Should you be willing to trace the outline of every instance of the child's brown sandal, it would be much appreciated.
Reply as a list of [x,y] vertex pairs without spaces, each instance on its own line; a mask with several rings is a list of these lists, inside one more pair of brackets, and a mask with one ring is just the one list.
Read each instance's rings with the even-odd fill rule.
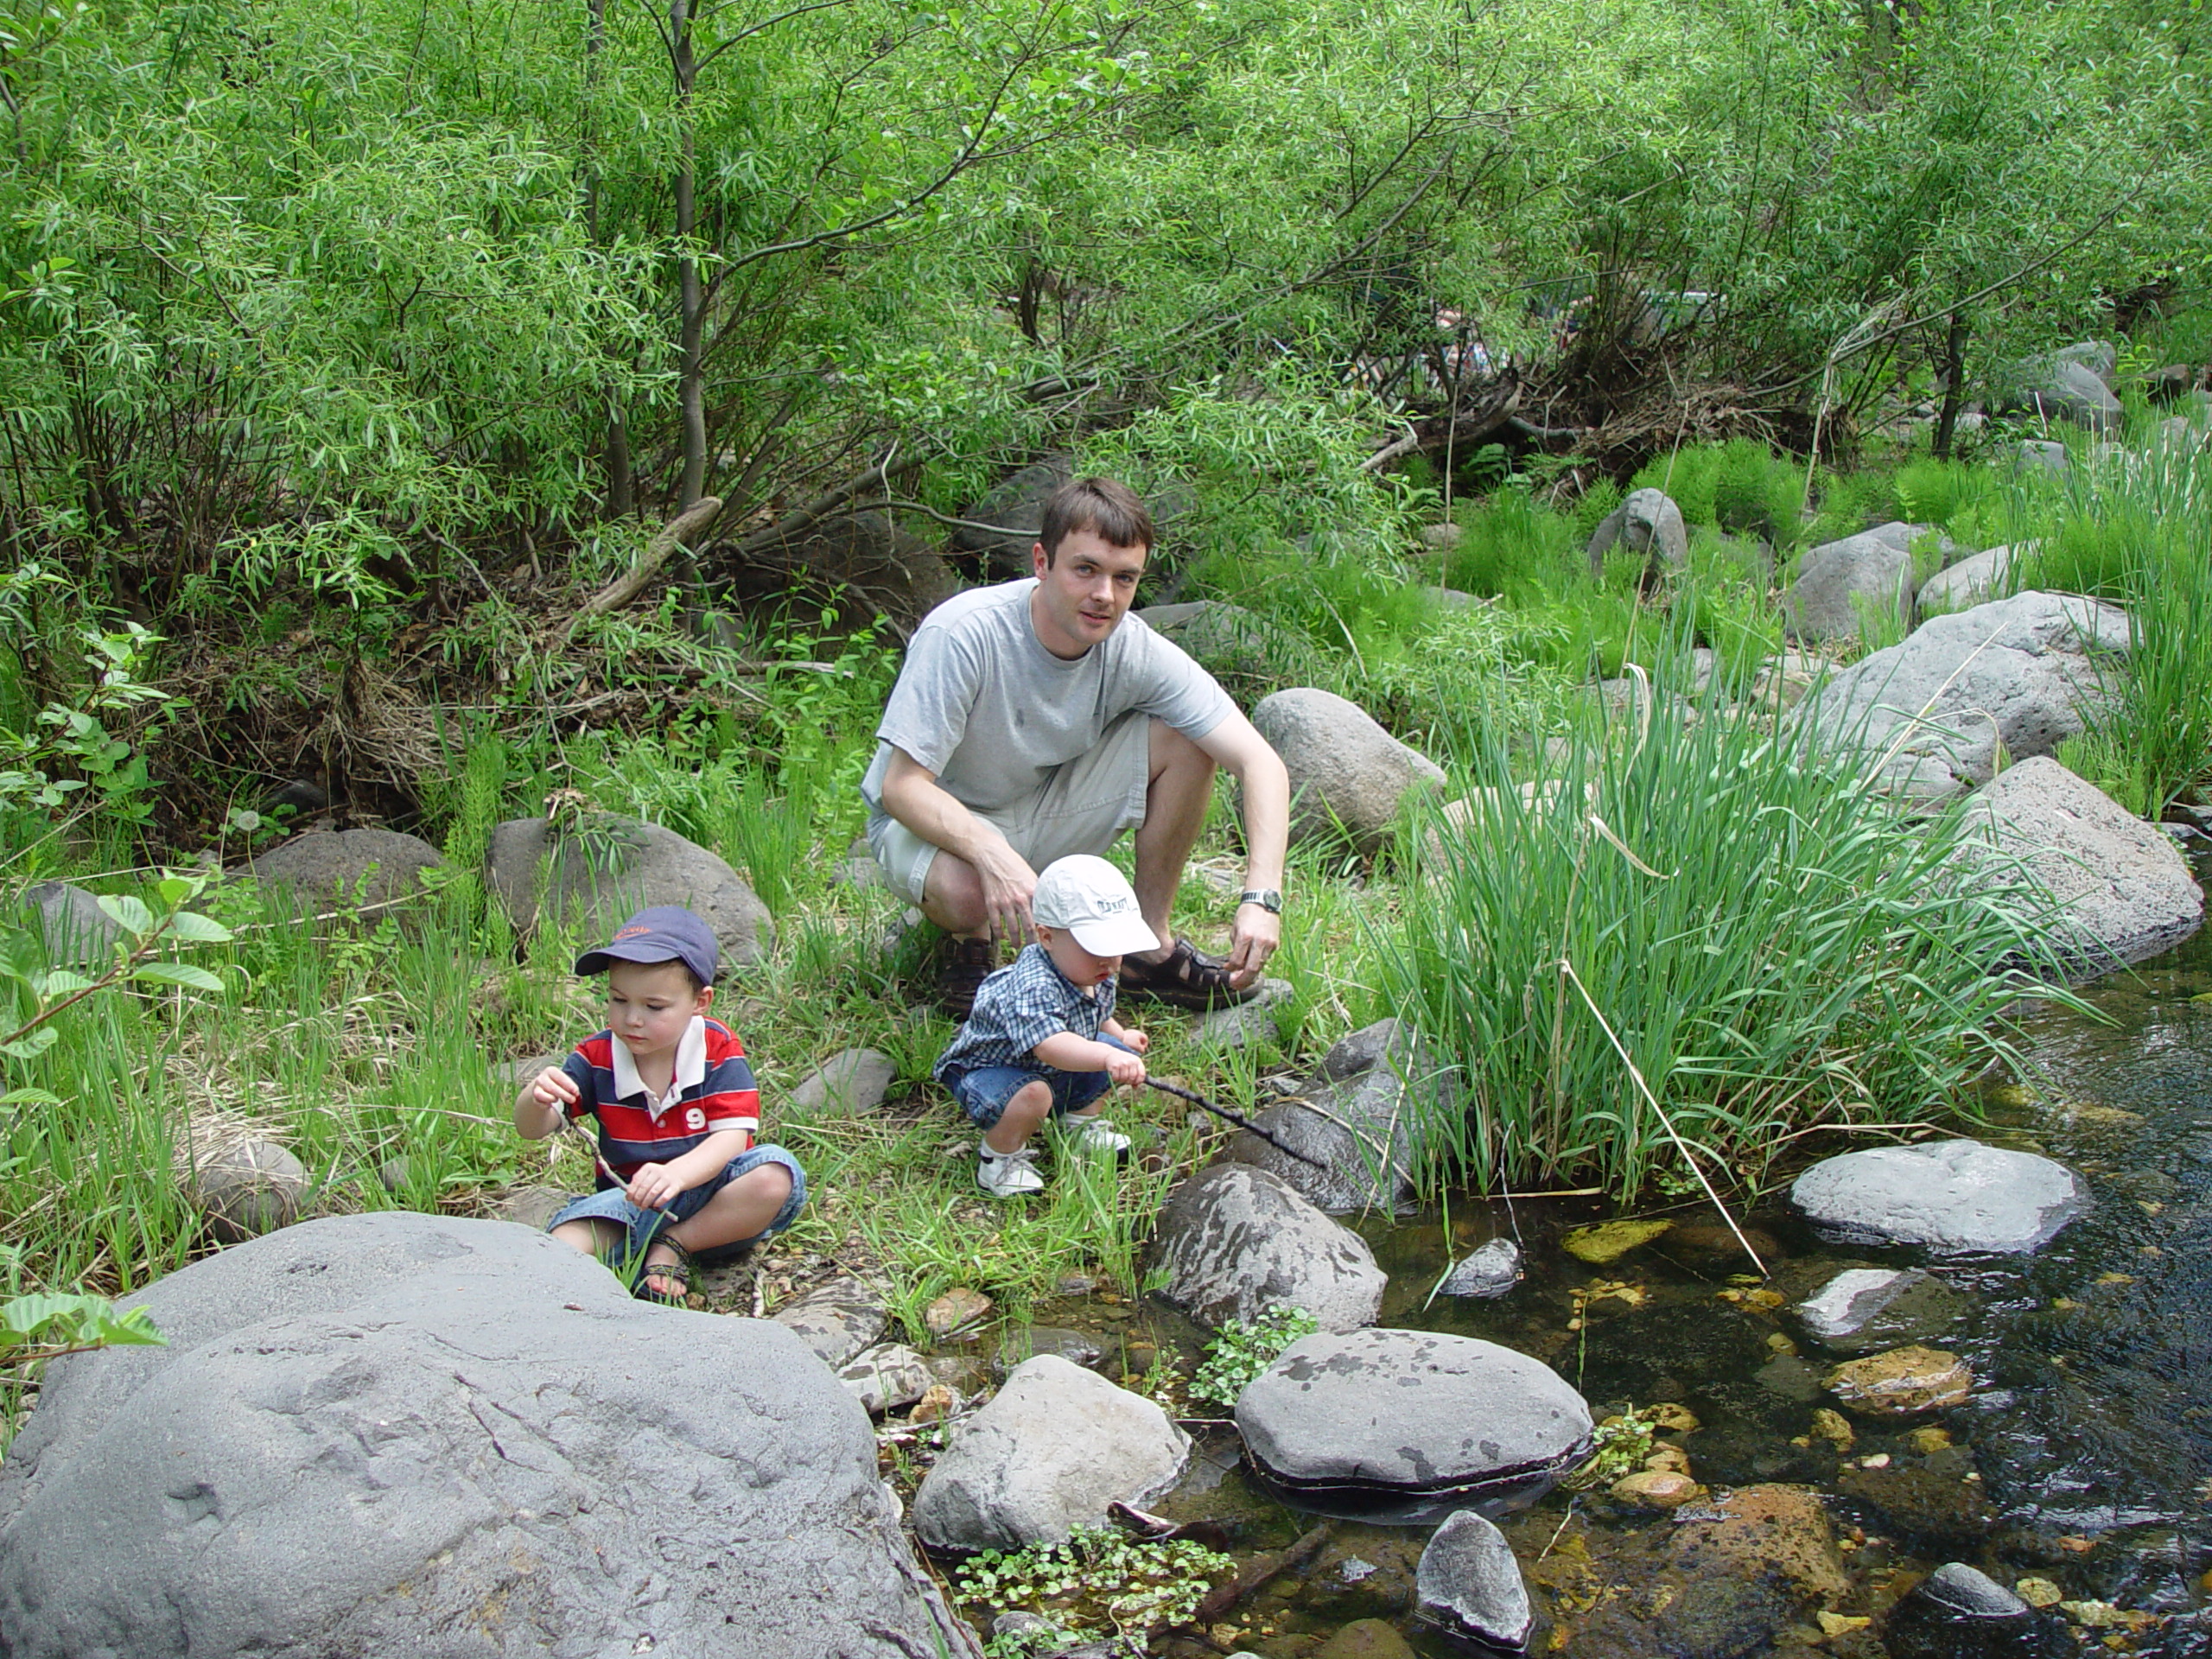
[[[654,1238],[652,1245],[675,1252],[674,1261],[648,1263],[640,1269],[633,1290],[634,1297],[664,1306],[685,1306],[692,1277],[693,1265],[690,1251],[672,1239],[664,1236]],[[659,1280],[664,1287],[671,1282],[677,1287],[673,1291],[653,1288],[653,1281]]]

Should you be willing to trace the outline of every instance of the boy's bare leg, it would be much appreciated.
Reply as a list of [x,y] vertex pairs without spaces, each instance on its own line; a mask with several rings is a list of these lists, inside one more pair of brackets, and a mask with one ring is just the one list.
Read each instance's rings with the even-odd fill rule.
[[1150,723],[1150,774],[1145,820],[1135,830],[1133,844],[1135,870],[1133,887],[1145,920],[1161,944],[1157,952],[1140,954],[1139,960],[1159,961],[1173,945],[1169,913],[1185,864],[1204,823],[1217,772],[1217,764],[1197,744],[1156,717]]
[[766,1163],[728,1183],[695,1215],[663,1230],[645,1254],[645,1268],[674,1264],[676,1254],[663,1248],[660,1241],[664,1236],[689,1251],[713,1249],[757,1236],[769,1226],[793,1190],[790,1172],[779,1166]]
[[1026,1084],[1010,1097],[998,1122],[983,1135],[983,1144],[993,1152],[1005,1155],[1020,1150],[1050,1113],[1052,1091],[1046,1083],[1039,1078]]
[[608,1221],[591,1219],[566,1223],[552,1230],[552,1236],[581,1253],[606,1258],[617,1249],[626,1236],[624,1230]]

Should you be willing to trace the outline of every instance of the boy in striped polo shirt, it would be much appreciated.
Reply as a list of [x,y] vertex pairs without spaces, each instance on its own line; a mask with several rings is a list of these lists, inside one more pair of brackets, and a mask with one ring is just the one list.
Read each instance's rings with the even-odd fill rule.
[[682,1306],[695,1259],[711,1264],[788,1227],[804,1203],[805,1179],[798,1161],[782,1147],[753,1144],[760,1116],[758,1091],[741,1042],[725,1026],[707,1017],[718,962],[717,943],[702,918],[682,906],[654,906],[632,916],[608,944],[576,961],[578,975],[607,974],[608,1027],[579,1043],[560,1068],[545,1068],[521,1089],[513,1110],[518,1131],[533,1141],[556,1133],[563,1117],[597,1119],[599,1191],[566,1204],[548,1224],[555,1237],[636,1276],[636,1294],[645,1300]]

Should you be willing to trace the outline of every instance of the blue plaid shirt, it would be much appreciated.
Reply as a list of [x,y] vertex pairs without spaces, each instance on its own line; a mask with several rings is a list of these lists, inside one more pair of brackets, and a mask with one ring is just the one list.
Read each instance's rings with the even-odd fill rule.
[[1039,1066],[1033,1052],[1039,1043],[1064,1031],[1093,1041],[1115,1008],[1116,980],[1109,978],[1096,988],[1096,995],[1087,995],[1062,975],[1040,944],[1025,946],[1013,963],[990,975],[979,988],[969,1015],[951,1044],[937,1061],[933,1075],[948,1087],[959,1075],[987,1065]]

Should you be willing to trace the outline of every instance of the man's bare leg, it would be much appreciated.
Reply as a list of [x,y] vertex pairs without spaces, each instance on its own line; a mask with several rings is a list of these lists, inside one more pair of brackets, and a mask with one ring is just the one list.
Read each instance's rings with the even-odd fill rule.
[[988,927],[980,878],[973,866],[951,853],[940,849],[931,861],[925,880],[923,897],[919,907],[927,918],[957,939],[984,938]]
[[1154,962],[1164,957],[1173,943],[1169,915],[1182,873],[1205,821],[1217,773],[1216,763],[1196,743],[1156,717],[1150,727],[1150,771],[1146,817],[1134,836],[1135,873],[1133,886],[1144,919],[1160,942],[1160,948],[1137,959]]

